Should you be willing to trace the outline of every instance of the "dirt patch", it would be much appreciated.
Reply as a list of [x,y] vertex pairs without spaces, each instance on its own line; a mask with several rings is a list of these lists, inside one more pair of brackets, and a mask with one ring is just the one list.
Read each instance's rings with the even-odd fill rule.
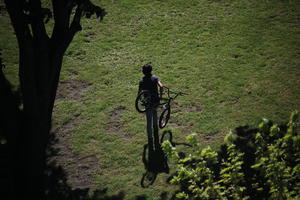
[[81,98],[83,93],[84,93],[91,84],[91,83],[86,82],[81,80],[69,80],[71,81],[60,82],[58,86],[56,98],[56,100],[69,99],[77,100]]
[[122,114],[126,109],[126,107],[122,106],[120,106],[118,107],[111,112],[109,117],[110,121],[116,121],[120,120],[120,118]]
[[52,129],[51,133],[55,139],[51,147],[57,153],[51,157],[52,162],[53,160],[67,172],[67,176],[68,184],[73,188],[95,188],[92,182],[93,174],[97,173],[98,159],[95,154],[82,156],[74,154],[72,150],[71,143],[72,130],[82,121],[80,117],[81,116],[77,116],[72,119],[58,127]]
[[88,155],[84,157],[80,157],[72,155],[71,159],[69,160],[64,160],[66,168],[67,173],[68,171],[68,176],[69,184],[74,188],[82,188],[80,189],[87,188],[94,188],[95,186],[92,182],[93,178],[93,174],[97,174],[98,159],[96,155],[92,154],[93,155]]
[[106,125],[106,129],[110,132],[112,132],[121,135],[125,138],[127,139],[131,139],[131,136],[127,133],[123,131],[123,126],[121,122],[120,121],[121,116],[124,111],[126,111],[126,107],[122,106],[120,106],[115,109],[109,114],[109,121]]
[[75,115],[74,118],[71,119],[67,121],[61,125],[60,126],[56,125],[53,125],[51,132],[51,133],[55,134],[60,137],[62,137],[67,134],[75,127],[81,122],[80,115]]

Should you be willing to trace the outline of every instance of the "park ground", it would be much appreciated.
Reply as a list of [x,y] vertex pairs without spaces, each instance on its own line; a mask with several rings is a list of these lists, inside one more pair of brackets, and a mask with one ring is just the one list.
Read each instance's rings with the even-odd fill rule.
[[[293,110],[300,109],[300,2],[296,0],[244,0],[236,1],[214,0],[124,0],[120,1],[110,0],[92,1],[105,8],[108,13],[101,23],[95,18],[83,20],[83,29],[76,37],[65,54],[53,117],[52,133],[55,137],[54,147],[58,149],[58,154],[53,158],[66,172],[69,185],[73,188],[90,188],[91,193],[95,190],[102,190],[108,195],[125,195],[125,199],[145,198],[149,199],[159,199],[163,196],[171,197],[176,188],[166,182],[175,169],[170,162],[171,174],[159,174],[155,183],[148,188],[142,188],[139,183],[145,170],[142,160],[143,147],[146,143],[145,116],[136,112],[134,106],[138,82],[142,75],[140,68],[143,64],[151,62],[154,67],[154,74],[160,77],[163,83],[176,91],[184,91],[191,94],[184,96],[180,96],[172,106],[171,121],[165,129],[173,132],[175,142],[184,142],[184,137],[191,133],[196,133],[202,146],[210,145],[217,149],[222,142],[225,134],[237,127],[246,125],[256,126],[263,117],[271,119],[279,124],[285,121]],[[2,2],[0,8],[0,40],[5,68],[5,73],[16,89],[18,85],[17,69],[18,65],[17,43]],[[48,23],[49,34],[53,22]],[[188,147],[179,147],[184,151],[188,151]],[[45,5],[50,3],[44,0]]]

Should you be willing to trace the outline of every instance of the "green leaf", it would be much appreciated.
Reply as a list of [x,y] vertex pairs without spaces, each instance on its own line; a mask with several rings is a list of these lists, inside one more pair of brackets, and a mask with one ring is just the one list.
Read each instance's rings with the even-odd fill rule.
[[270,129],[270,134],[271,136],[275,136],[280,132],[280,128],[276,125],[273,125]]
[[191,146],[196,146],[197,144],[197,134],[195,133],[193,133],[187,136],[186,137],[186,141],[187,143],[193,145]]

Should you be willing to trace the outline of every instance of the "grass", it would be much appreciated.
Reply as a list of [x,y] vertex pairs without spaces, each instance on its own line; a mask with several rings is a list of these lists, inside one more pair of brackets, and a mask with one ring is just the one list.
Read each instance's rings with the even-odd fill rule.
[[[83,19],[83,29],[75,38],[65,55],[60,81],[81,80],[91,83],[80,99],[62,99],[56,102],[53,118],[55,126],[60,126],[80,115],[79,123],[68,132],[73,153],[79,157],[86,155],[97,155],[97,173],[93,174],[94,189],[101,188],[108,188],[108,194],[116,194],[124,190],[125,199],[133,199],[137,196],[146,196],[150,199],[158,199],[162,192],[167,191],[169,197],[176,188],[165,183],[169,175],[160,174],[154,185],[146,189],[141,188],[139,184],[144,168],[141,158],[143,147],[147,140],[145,130],[145,117],[135,111],[134,104],[138,82],[141,77],[140,66],[148,62],[152,62],[155,74],[159,76],[163,83],[175,90],[189,92],[190,95],[179,97],[173,106],[171,124],[166,129],[172,130],[176,141],[183,141],[184,136],[193,132],[197,133],[204,146],[209,144],[217,148],[228,131],[242,125],[255,126],[263,116],[279,123],[289,116],[290,112],[296,109],[300,110],[300,64],[300,28],[299,24],[300,2],[295,0],[286,1],[268,0],[263,1],[253,0],[228,1],[216,0],[167,0],[163,1],[137,0],[125,0],[121,1],[103,0],[95,3],[104,7],[108,13],[103,22],[99,23],[96,19]],[[10,80],[18,85],[16,72],[18,61],[15,51],[17,47],[15,39],[11,32],[0,29],[1,38],[0,43],[3,50],[3,58],[6,65],[5,72]],[[7,17],[1,17],[0,22],[11,31]]]

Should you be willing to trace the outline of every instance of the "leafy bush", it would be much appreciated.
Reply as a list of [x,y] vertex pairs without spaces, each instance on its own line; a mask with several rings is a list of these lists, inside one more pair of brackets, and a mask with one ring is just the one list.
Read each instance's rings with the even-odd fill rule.
[[279,126],[266,119],[262,120],[257,129],[249,129],[249,127],[241,127],[237,128],[235,133],[230,132],[224,139],[225,143],[218,152],[213,150],[209,147],[202,149],[196,139],[196,134],[187,136],[186,141],[193,146],[193,153],[181,158],[175,148],[167,141],[163,143],[162,148],[168,157],[175,160],[177,164],[177,171],[174,177],[170,181],[171,184],[175,184],[180,186],[180,190],[176,196],[179,199],[199,199],[203,200],[218,199],[236,199],[240,200],[253,199],[278,199],[282,200],[287,199],[300,199],[300,135],[298,132],[298,121],[299,113],[296,111],[292,113],[288,123]]

